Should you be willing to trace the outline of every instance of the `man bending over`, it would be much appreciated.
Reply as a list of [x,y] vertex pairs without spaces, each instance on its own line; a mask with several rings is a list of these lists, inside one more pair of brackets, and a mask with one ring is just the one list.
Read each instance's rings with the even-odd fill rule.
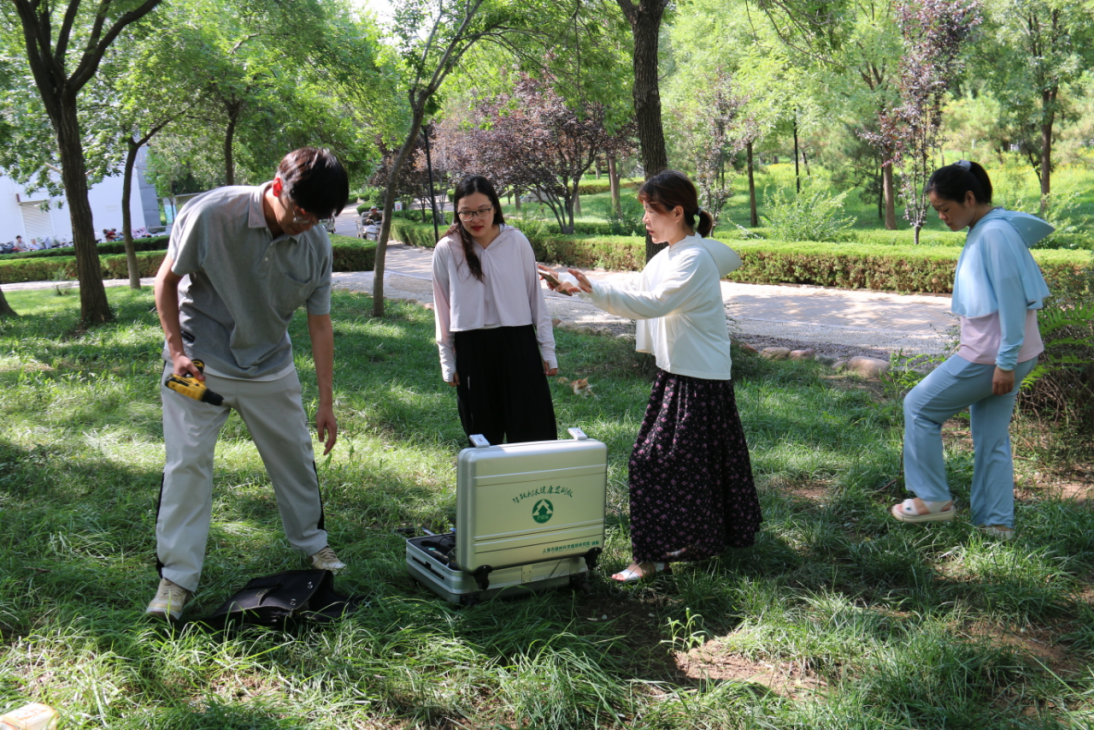
[[315,424],[326,455],[335,445],[338,427],[333,411],[333,333],[330,315],[332,248],[321,221],[339,214],[348,199],[348,178],[340,162],[327,150],[304,148],[289,153],[281,162],[273,181],[258,187],[231,186],[215,189],[192,200],[175,221],[166,257],[156,276],[155,299],[165,338],[165,376],[193,377],[224,398],[219,406],[193,399],[161,384],[166,459],[156,523],[157,553],[161,584],[146,612],[176,621],[199,583],[211,521],[214,448],[221,428],[234,408],[247,426],[271,479],[287,539],[319,569],[337,570],[345,567],[328,545],[312,445],[287,329],[295,310],[305,305],[320,398]]

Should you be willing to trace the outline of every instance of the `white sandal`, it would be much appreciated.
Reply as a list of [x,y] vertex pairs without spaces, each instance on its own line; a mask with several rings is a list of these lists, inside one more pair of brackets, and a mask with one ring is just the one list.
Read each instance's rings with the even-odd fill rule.
[[1016,535],[1015,529],[1002,525],[981,525],[977,527],[980,532],[991,538],[1006,541],[1013,540]]
[[641,564],[638,564],[639,570],[633,570],[629,567],[616,574],[612,575],[612,579],[620,583],[626,583],[637,582],[647,578],[651,578],[660,573],[669,573],[668,563],[662,562],[653,562],[654,569],[649,572],[643,572],[641,568]]
[[939,521],[949,521],[954,518],[956,511],[952,501],[935,502],[922,500],[923,504],[928,510],[928,514],[920,514],[916,505],[914,499],[906,499],[902,503],[894,505],[891,509],[892,516],[902,522],[915,523]]

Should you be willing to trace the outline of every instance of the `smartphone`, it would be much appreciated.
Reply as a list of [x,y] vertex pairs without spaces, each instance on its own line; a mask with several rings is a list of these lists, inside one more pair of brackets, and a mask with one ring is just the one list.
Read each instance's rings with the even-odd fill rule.
[[539,268],[537,272],[543,279],[551,284],[556,287],[560,286],[561,284],[560,280],[552,273]]

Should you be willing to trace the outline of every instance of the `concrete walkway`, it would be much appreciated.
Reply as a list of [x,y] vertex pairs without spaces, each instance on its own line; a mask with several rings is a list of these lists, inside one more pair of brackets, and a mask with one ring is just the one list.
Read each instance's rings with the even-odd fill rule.
[[[950,296],[902,295],[883,292],[842,290],[803,286],[754,285],[723,281],[721,285],[731,332],[752,343],[768,344],[768,339],[808,345],[831,345],[850,350],[894,352],[903,350],[908,354],[938,354],[944,350],[947,330],[957,325],[957,318],[949,313]],[[431,273],[432,250],[393,244],[387,247],[385,289],[386,297],[432,302]],[[618,325],[628,321],[605,313],[580,299],[552,293],[545,288],[549,308],[555,318],[587,325]],[[336,286],[371,293],[374,279],[371,272],[334,274]],[[591,270],[584,273],[593,278],[619,284],[639,274],[635,272],[612,272]]]
[[[805,286],[752,285],[725,281],[721,283],[731,335],[758,347],[772,345],[809,346],[843,355],[858,353],[880,355],[903,350],[907,354],[940,354],[945,347],[947,331],[957,325],[957,318],[949,312],[950,296],[902,295],[883,292],[829,289]],[[408,299],[432,304],[431,269],[432,250],[391,243],[386,256],[385,297],[393,299]],[[627,330],[631,321],[605,313],[579,298],[553,294],[545,288],[549,308],[555,318],[580,325],[606,326],[615,331]],[[334,273],[333,282],[336,287],[372,295],[373,272]],[[639,274],[632,272],[612,272],[593,270],[584,272],[591,277],[619,284]],[[335,230],[342,235],[356,235],[352,208],[340,215]],[[3,285],[5,291],[53,287],[54,281]],[[106,286],[125,286],[128,280],[106,280]],[[152,279],[142,279],[142,284],[151,285]],[[76,286],[73,281],[61,286]]]

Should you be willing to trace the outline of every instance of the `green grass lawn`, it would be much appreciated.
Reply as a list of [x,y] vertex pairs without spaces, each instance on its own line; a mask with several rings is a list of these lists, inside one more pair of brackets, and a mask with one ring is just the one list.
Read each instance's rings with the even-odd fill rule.
[[[1090,728],[1092,712],[1092,503],[1047,487],[1071,476],[1075,458],[1042,446],[1051,435],[1027,419],[1015,426],[1019,539],[1010,543],[987,542],[964,520],[924,527],[896,523],[886,513],[900,497],[901,409],[887,389],[807,363],[772,363],[737,352],[734,378],[766,520],[756,545],[698,564],[677,564],[673,576],[622,588],[601,577],[629,562],[626,461],[647,400],[652,365],[619,339],[557,332],[563,375],[589,378],[598,397],[583,399],[552,383],[560,430],[576,425],[609,446],[608,546],[591,594],[562,591],[457,610],[414,584],[406,572],[400,526],[448,529],[455,515],[455,458],[463,442],[453,392],[440,380],[430,311],[408,303],[390,303],[386,319],[371,319],[369,297],[335,292],[337,448],[318,464],[332,545],[350,566],[336,578],[339,590],[370,596],[370,608],[325,629],[252,630],[229,636],[174,631],[142,614],[155,589],[154,522],[163,456],[158,387],[160,335],[149,293],[109,289],[118,321],[85,333],[75,332],[78,298],[46,291],[7,294],[20,319],[0,321],[0,711],[38,700],[60,708],[67,728],[187,729],[376,728]],[[231,417],[217,446],[214,518],[203,579],[190,615],[207,614],[251,577],[306,566],[285,542],[268,478],[239,418]],[[965,421],[947,426],[948,464],[959,505],[967,502],[973,461]],[[316,392],[303,313],[291,326],[307,407],[314,409]]]

